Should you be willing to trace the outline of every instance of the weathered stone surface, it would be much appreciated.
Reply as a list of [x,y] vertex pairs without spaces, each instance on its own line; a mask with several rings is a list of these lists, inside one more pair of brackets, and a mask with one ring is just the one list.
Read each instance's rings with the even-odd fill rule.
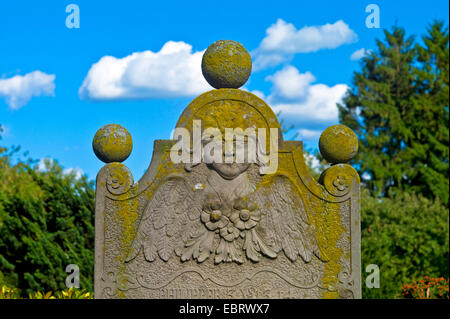
[[126,160],[129,156],[132,150],[132,140],[131,136],[127,130],[123,127],[119,125],[115,124],[109,124],[104,126],[97,131],[95,135],[92,143],[94,152],[98,158],[102,161],[106,163],[119,162]]
[[349,162],[357,153],[358,149],[358,142],[356,134],[349,128],[347,126],[338,124],[328,127],[321,135],[319,141],[319,148],[322,155],[327,161],[333,164]]
[[202,59],[202,72],[205,78],[210,85],[217,89],[224,88],[238,88],[245,84],[251,73],[252,64],[250,55],[246,49],[239,43],[231,40],[220,40],[209,46],[205,52]]
[[[360,262],[359,177],[355,170],[347,164],[333,165],[324,172],[318,182],[311,177],[306,166],[300,141],[283,141],[278,120],[269,106],[259,98],[248,92],[236,89],[219,89],[202,94],[191,102],[180,117],[176,127],[188,129],[195,136],[195,121],[200,121],[202,131],[211,126],[222,132],[228,128],[263,128],[270,132],[263,141],[270,152],[275,152],[278,163],[276,173],[264,174],[261,169],[265,164],[260,161],[240,163],[208,163],[176,164],[171,159],[171,151],[177,140],[156,140],[150,166],[140,181],[135,184],[129,170],[122,163],[109,163],[102,168],[97,177],[96,211],[95,298],[361,298]],[[279,136],[276,145],[269,144],[274,136]]]

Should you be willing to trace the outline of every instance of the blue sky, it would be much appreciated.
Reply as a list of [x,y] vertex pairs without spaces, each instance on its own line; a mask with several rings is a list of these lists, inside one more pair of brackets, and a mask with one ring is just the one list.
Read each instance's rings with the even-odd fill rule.
[[[318,134],[328,126],[337,123],[335,105],[350,84],[353,72],[359,69],[358,53],[375,48],[375,38],[383,38],[383,29],[396,24],[405,28],[408,34],[423,35],[426,25],[436,19],[444,20],[448,27],[448,1],[270,1],[172,1],[168,3],[160,1],[23,1],[0,2],[0,123],[5,129],[0,144],[4,146],[19,145],[35,159],[54,158],[66,168],[78,168],[92,180],[103,165],[93,154],[91,143],[96,130],[105,124],[116,123],[128,128],[134,143],[132,155],[125,162],[137,181],[150,163],[154,139],[168,139],[180,114],[193,98],[209,88],[201,77],[199,61],[203,50],[216,40],[229,39],[242,43],[253,56],[255,69],[244,88],[264,98],[276,111],[281,110],[286,122],[294,124],[306,146],[313,149],[317,148]],[[367,28],[365,7],[373,2],[380,8],[380,28]],[[67,29],[65,8],[72,3],[80,8],[80,28]]]

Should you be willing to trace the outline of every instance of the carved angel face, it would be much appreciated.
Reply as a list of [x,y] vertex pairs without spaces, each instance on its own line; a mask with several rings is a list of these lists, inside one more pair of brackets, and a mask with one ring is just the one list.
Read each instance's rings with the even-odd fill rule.
[[[210,167],[216,171],[221,177],[225,179],[230,180],[235,178],[241,174],[249,168],[250,164],[248,160],[248,143],[244,140],[241,141],[237,140],[233,140],[234,148],[230,153],[226,152],[225,148],[220,162],[215,161],[212,157],[210,160]],[[225,159],[227,156],[232,159],[232,163],[227,163]],[[226,143],[223,140],[222,143]]]

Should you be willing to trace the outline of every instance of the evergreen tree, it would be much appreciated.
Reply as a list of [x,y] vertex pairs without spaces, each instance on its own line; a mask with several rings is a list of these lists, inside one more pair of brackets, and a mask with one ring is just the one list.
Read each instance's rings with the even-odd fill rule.
[[385,30],[385,41],[377,40],[377,49],[362,59],[362,70],[354,74],[353,85],[344,99],[342,105],[338,105],[341,123],[350,127],[357,133],[360,144],[360,150],[354,161],[369,190],[376,195],[385,195],[390,189],[397,190],[415,191],[431,198],[439,197],[444,203],[448,205],[448,104],[448,32],[440,22],[435,22],[428,30],[428,34],[423,37],[425,46],[415,45],[414,37],[405,37],[405,31],[399,27],[394,27],[392,32]]
[[411,141],[411,146],[407,149],[410,161],[414,161],[416,165],[410,167],[408,174],[411,179],[411,189],[428,197],[439,196],[444,202],[448,204],[449,190],[449,84],[449,39],[448,28],[444,28],[443,22],[435,22],[427,28],[428,34],[422,37],[424,45],[417,45],[418,58],[420,65],[417,69],[418,86],[415,108],[417,120],[410,123],[415,138]]

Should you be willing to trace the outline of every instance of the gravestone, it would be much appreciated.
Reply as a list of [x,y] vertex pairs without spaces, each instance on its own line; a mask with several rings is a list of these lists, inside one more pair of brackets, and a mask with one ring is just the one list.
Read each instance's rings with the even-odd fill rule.
[[[360,233],[360,181],[357,172],[348,163],[357,152],[358,143],[354,132],[342,125],[335,125],[325,130],[320,137],[319,148],[323,156],[332,165],[321,174],[319,181],[312,178],[305,163],[301,141],[283,141],[280,124],[271,108],[260,98],[239,88],[247,81],[251,71],[251,58],[243,46],[235,41],[218,41],[211,45],[203,55],[202,70],[205,78],[215,89],[198,96],[185,108],[176,125],[175,138],[171,140],[156,140],[150,165],[143,177],[136,184],[130,171],[122,162],[130,155],[132,148],[131,136],[125,128],[112,124],[104,126],[96,133],[93,143],[94,153],[107,164],[98,173],[96,184],[95,241],[95,298],[361,298]],[[255,156],[248,155],[255,150]]]

